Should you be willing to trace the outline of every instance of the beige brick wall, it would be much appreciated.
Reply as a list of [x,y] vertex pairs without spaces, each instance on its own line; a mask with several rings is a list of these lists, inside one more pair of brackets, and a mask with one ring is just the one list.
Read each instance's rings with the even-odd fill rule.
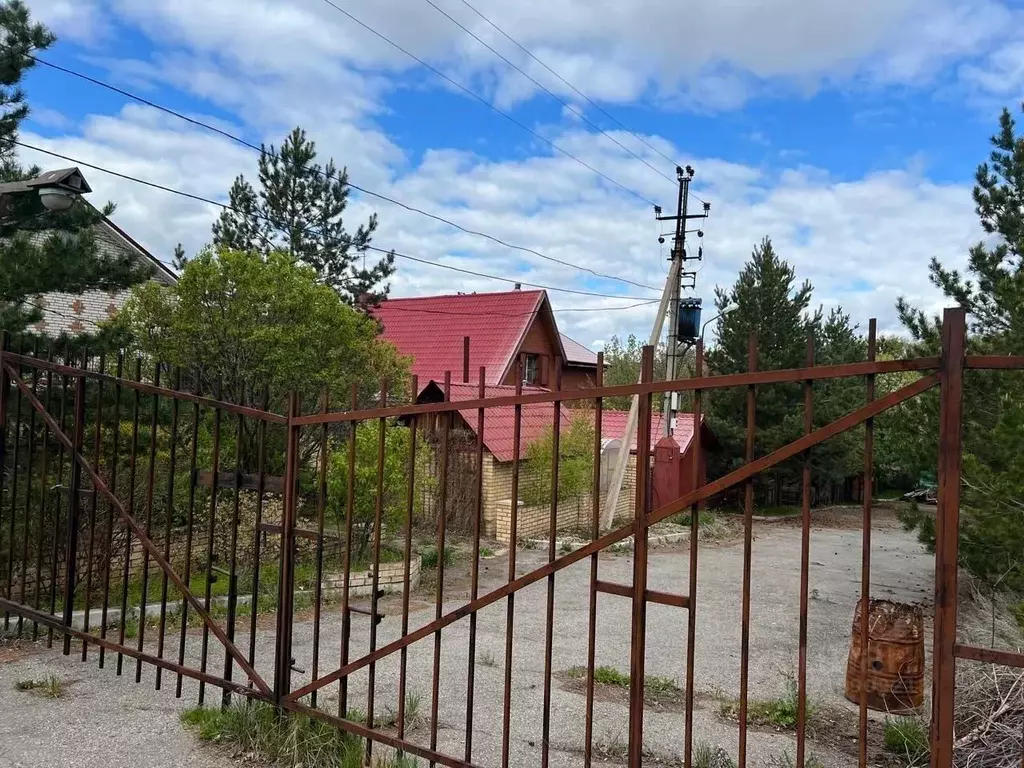
[[[511,527],[512,462],[499,462],[489,453],[484,460],[484,534],[504,543],[510,543]],[[559,502],[556,528],[560,530],[571,529],[589,529],[592,519],[592,498],[589,492],[576,498]],[[550,503],[528,507],[519,500],[516,535],[518,539],[548,536],[550,522]],[[631,454],[616,509],[616,518],[632,518],[635,500],[636,458]],[[606,489],[602,494],[601,507],[603,511],[607,495]],[[521,464],[520,473],[521,491],[525,467]],[[605,457],[602,461],[614,463],[614,457]]]
[[[129,290],[115,291],[91,291],[81,294],[71,294],[56,292],[36,297],[35,303],[43,308],[44,318],[32,328],[35,332],[51,336],[58,336],[62,333],[73,335],[96,330],[96,324],[110,319],[119,311],[130,294]],[[126,252],[139,259],[149,259],[108,225],[102,224],[96,229],[96,240],[101,253],[122,254]],[[153,279],[166,284],[171,280],[166,274],[158,272]],[[46,232],[34,233],[32,239],[40,244],[47,236]]]

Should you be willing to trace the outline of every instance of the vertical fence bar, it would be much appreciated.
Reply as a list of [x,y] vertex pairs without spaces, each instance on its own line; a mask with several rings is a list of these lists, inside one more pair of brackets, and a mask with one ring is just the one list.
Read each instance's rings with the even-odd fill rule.
[[[32,502],[32,490],[34,469],[35,433],[37,412],[33,407],[30,412],[29,427],[26,490],[21,558],[21,565],[22,573],[21,577],[19,601],[22,605],[26,605],[26,595],[28,572],[30,529]],[[33,395],[37,395],[39,374],[39,369],[33,366],[31,388]],[[18,637],[22,634],[24,623],[23,617],[19,615],[17,629]],[[39,353],[39,339],[34,342],[33,358],[38,359]],[[39,575],[37,568],[33,579],[38,583]]]
[[[386,442],[386,419],[382,417],[378,421],[377,475],[376,480],[372,554],[373,558],[370,603],[369,649],[371,653],[376,650],[377,640],[377,617],[379,601],[379,584],[381,529],[383,517],[384,469]],[[376,675],[376,662],[371,662],[368,668],[368,685],[366,719],[367,727],[372,729],[374,725],[374,707]],[[386,408],[388,397],[388,381],[381,381],[379,407]],[[372,766],[372,739],[366,739],[366,763]]]
[[[2,501],[7,471],[6,473],[8,417],[8,403],[11,381],[6,368],[6,356],[9,340],[8,332],[4,329],[0,334],[0,523],[2,523]],[[8,573],[5,585],[5,595],[9,600],[12,576]],[[4,628],[7,629],[9,620],[6,610],[4,616]],[[16,432],[13,439],[17,442]],[[52,639],[52,629],[49,635]]]
[[[150,422],[147,480],[145,505],[146,511],[145,535],[152,539],[153,505],[159,422],[159,396],[154,394],[151,399],[152,412]],[[145,631],[148,621],[147,615],[150,559],[149,550],[144,548],[143,556],[137,650],[144,651]],[[158,361],[154,367],[154,385],[159,387],[162,366]],[[136,662],[136,670],[135,679],[136,683],[141,682],[142,670],[142,661],[140,657]]]
[[[139,389],[134,390],[131,442],[129,464],[129,483],[127,509],[130,516],[134,517],[135,505],[135,486],[137,474],[137,460],[141,393]],[[128,589],[131,570],[131,559],[133,540],[133,535],[128,526],[124,526],[125,536],[124,562],[122,571],[121,594],[121,618],[118,643],[124,645],[128,612]],[[141,358],[136,358],[135,371],[135,381],[140,382],[142,377]],[[116,674],[122,675],[124,655],[118,651]]]
[[301,427],[292,423],[299,414],[299,397],[293,391],[289,396],[286,453],[286,464],[284,484],[284,500],[281,527],[281,541],[276,649],[276,661],[273,694],[279,712],[284,712],[284,699],[290,691],[291,680],[294,585],[295,527],[296,494],[298,489],[299,437]]
[[[435,606],[435,620],[442,617],[444,589],[446,525],[450,427],[452,420],[452,412],[446,412],[441,415],[441,429],[440,484],[437,517],[437,538],[436,542],[437,560],[437,580]],[[439,627],[434,634],[430,730],[430,750],[436,750],[437,744],[439,700],[439,684],[441,653],[441,631]],[[451,372],[446,370],[444,380],[444,401],[449,402],[451,398]],[[429,762],[431,768],[436,764],[433,760]]]
[[[861,612],[859,632],[859,646],[860,654],[859,677],[860,692],[859,701],[859,721],[858,756],[860,768],[866,768],[868,763],[867,744],[868,713],[867,700],[868,646],[869,642],[870,582],[872,525],[873,449],[873,419],[869,418],[865,423],[864,446],[862,549],[861,592],[860,596]],[[867,357],[869,361],[874,361],[876,356],[876,321],[873,317],[869,322]],[[866,375],[866,400],[868,404],[875,399],[875,375]]]
[[938,486],[936,523],[936,570],[931,727],[930,732],[931,754],[931,768],[947,768],[952,765],[954,726],[955,664],[954,646],[956,641],[960,487],[962,459],[962,404],[966,338],[966,311],[961,308],[944,310],[942,332],[942,348],[940,364],[940,416]]
[[[163,558],[167,563],[171,563],[171,548],[172,522],[174,515],[174,493],[175,483],[180,402],[175,396],[172,400],[171,426],[169,439],[167,496],[165,509]],[[162,569],[157,657],[162,659],[164,654],[166,627],[168,591],[168,572]],[[180,367],[175,366],[172,376],[172,386],[175,391],[179,391],[181,384],[181,376]],[[155,673],[155,689],[160,691],[162,680],[162,667],[157,667]],[[186,602],[182,593],[181,598],[182,605]]]
[[[311,680],[318,680],[319,671],[320,628],[323,594],[322,585],[324,548],[324,524],[327,499],[328,427],[326,422],[321,425],[320,434],[320,451],[318,473],[317,534],[315,554],[315,570],[313,632],[313,642],[311,668]],[[321,397],[321,414],[327,414],[329,407],[329,391],[325,388]],[[311,694],[311,706],[317,707],[317,690]]]
[[[42,459],[38,527],[39,537],[37,547],[33,596],[33,607],[38,611],[41,606],[41,588],[43,565],[43,553],[46,544],[47,530],[51,539],[56,540],[57,525],[46,526],[46,522],[49,471],[49,424],[44,420],[42,442]],[[46,412],[52,414],[52,400],[53,380],[52,371],[48,370],[45,375],[46,396],[44,405]],[[33,625],[32,639],[34,643],[38,638],[39,625],[36,621]],[[53,363],[53,349],[50,345],[47,354],[47,362]]]
[[[255,668],[255,655],[257,622],[260,592],[260,577],[263,534],[262,530],[264,497],[265,493],[267,447],[266,443],[267,423],[266,419],[261,419],[258,426],[257,491],[255,521],[253,539],[253,575],[251,589],[252,598],[250,614],[248,663]],[[261,409],[266,412],[269,408],[269,386],[264,384]],[[248,686],[252,686],[251,679]]]
[[[238,586],[237,571],[238,530],[240,523],[239,515],[242,483],[242,463],[245,428],[243,416],[239,413],[236,417],[236,443],[231,527],[229,535],[228,583],[226,633],[229,642],[234,644],[237,607],[237,590]],[[234,657],[225,649],[223,671],[223,679],[230,682],[233,677]],[[245,383],[241,379],[236,368],[235,374],[238,390],[241,394],[239,399],[244,402]],[[222,692],[222,708],[227,708],[231,702],[231,692],[225,688]]]
[[[64,459],[64,441],[58,441],[57,480],[55,488],[53,508],[52,542],[49,599],[49,613],[55,616],[57,608],[57,583],[59,574],[60,538],[59,532],[61,521],[61,505],[60,489],[63,481]],[[67,403],[67,393],[69,378],[66,374],[61,376],[61,386],[59,423],[61,432],[66,434]],[[51,626],[47,632],[47,648],[52,648],[54,634],[54,630]]]
[[[358,421],[351,421],[349,428],[348,463],[347,468],[346,509],[343,563],[344,576],[342,602],[342,624],[340,656],[340,663],[343,667],[349,662],[349,645],[351,630],[350,591],[351,563],[351,548],[354,510],[357,437]],[[339,681],[339,717],[347,718],[348,676],[343,676]],[[351,386],[350,409],[353,413],[358,410],[358,395],[356,385]]]
[[[510,506],[509,557],[507,579],[510,582],[516,578],[518,502],[520,471],[522,411],[522,405],[518,402],[514,405],[513,426],[513,453],[511,473]],[[501,760],[502,768],[508,768],[510,752],[510,728],[512,668],[515,606],[515,592],[510,592],[507,598],[505,645],[505,656]],[[515,394],[518,398],[522,393],[523,372],[521,359],[517,359],[514,367],[515,373]]]
[[[685,731],[684,754],[684,768],[692,768],[693,746],[694,678],[696,621],[700,504],[693,504],[690,510],[690,532],[689,551],[686,673],[684,711]],[[692,488],[697,489],[705,483],[705,459],[702,455],[702,389],[694,389],[693,394],[693,439]],[[700,379],[703,375],[704,349],[702,339],[698,339],[695,348],[694,377]]]
[[[70,469],[69,507],[66,538],[65,576],[63,614],[63,625],[68,628],[72,626],[77,565],[78,532],[79,526],[81,494],[81,467],[75,456],[82,451],[84,440],[85,403],[85,377],[81,376],[76,379],[72,448],[69,453]],[[63,641],[63,655],[70,656],[71,642],[71,634],[65,634]]]
[[[403,556],[404,560],[403,574],[401,634],[403,638],[408,634],[410,598],[411,590],[412,522],[414,504],[418,419],[414,414],[409,423],[410,445],[409,462],[407,472],[407,496],[406,501]],[[400,649],[397,727],[399,739],[405,739],[405,732],[408,649],[405,645]],[[414,404],[418,395],[418,377],[413,374],[411,384],[411,399]]]
[[[744,537],[742,591],[741,648],[738,768],[746,768],[748,697],[750,603],[752,550],[752,526],[754,481],[752,477],[745,485],[744,514]],[[756,423],[756,388],[752,385],[747,387],[747,414],[745,459],[748,464],[754,460],[754,446]],[[757,357],[758,351],[756,335],[752,332],[748,340],[748,371],[753,372],[757,370]]]
[[[121,403],[122,391],[121,379],[123,375],[124,352],[119,350],[115,367],[116,381],[114,388],[114,400],[112,426],[112,444],[110,468],[110,489],[117,494],[117,477],[119,460]],[[117,516],[113,504],[108,504],[106,551],[103,582],[103,600],[101,612],[101,638],[106,639],[108,627],[109,600],[110,596],[114,539],[113,532]],[[99,650],[99,667],[103,669],[105,662],[105,649],[102,645]],[[118,622],[123,624],[126,617],[122,614]]]
[[[811,514],[810,510],[811,494],[811,448],[803,454],[801,512],[801,564],[799,609],[800,613],[799,626],[797,724],[796,766],[803,768],[805,764],[807,705],[806,707],[807,687],[806,681],[807,675],[808,632],[810,544]],[[809,434],[813,429],[813,380],[806,380],[804,387],[804,434]],[[809,333],[807,340],[806,355],[806,367],[813,367],[815,358],[814,335]]]
[[[90,619],[92,604],[92,594],[93,572],[95,549],[95,533],[97,510],[99,499],[98,491],[93,481],[91,485],[88,525],[88,539],[86,565],[83,631],[88,633],[90,629]],[[101,473],[102,420],[103,404],[103,382],[101,378],[97,384],[96,415],[93,454],[94,467],[97,473]],[[81,651],[81,660],[86,662],[88,654],[88,643],[83,637]],[[104,373],[105,363],[105,353],[101,351],[99,359],[99,371]],[[84,360],[83,369],[87,367],[88,361]]]
[[[209,613],[212,594],[212,584],[214,577],[214,564],[215,554],[214,547],[216,531],[216,523],[220,470],[220,453],[222,413],[220,407],[214,407],[214,414],[212,464],[209,514],[205,558],[204,610]],[[200,664],[201,671],[206,672],[209,640],[209,627],[205,621],[203,627]],[[205,702],[205,681],[200,681],[198,696],[199,706]],[[214,398],[219,401],[223,391],[223,381],[219,377],[214,393]],[[285,497],[287,500],[287,489],[285,489]]]
[[[14,445],[11,473],[10,508],[10,517],[8,529],[8,550],[7,569],[5,587],[5,597],[9,600],[13,599],[13,591],[16,527],[19,468],[20,462],[22,397],[22,392],[19,386],[16,393],[14,412],[14,418],[11,431]],[[4,615],[4,631],[8,631],[10,624],[10,614],[5,610]],[[24,353],[24,342],[23,337],[18,343],[17,351],[20,355]],[[21,369],[20,364],[15,367],[20,377]]]
[[[191,578],[194,518],[197,483],[197,468],[200,410],[199,402],[194,402],[192,411],[191,438],[189,466],[189,492],[186,510],[186,535],[184,559],[182,573],[183,581],[191,586]],[[183,598],[180,617],[178,657],[178,665],[184,665],[188,620],[189,602]],[[176,698],[180,698],[182,694],[183,676],[179,673],[176,678],[175,693]],[[197,370],[192,391],[198,396],[200,392],[201,372]]]
[[[642,766],[646,636],[646,625],[648,553],[648,529],[644,524],[647,515],[651,443],[651,394],[644,393],[639,395],[636,459],[636,479],[634,521],[634,545],[631,625],[628,763],[632,766]],[[641,363],[641,383],[650,383],[653,379],[653,346],[644,346]],[[628,443],[624,442],[621,450],[629,450]]]
[[[588,637],[584,750],[584,768],[590,768],[592,763],[594,698],[594,673],[596,662],[596,647],[598,556],[596,552],[590,557],[590,574],[588,616]],[[594,399],[594,439],[593,450],[594,464],[592,482],[592,506],[591,539],[595,540],[600,536],[602,437],[603,398],[599,396]],[[597,362],[595,386],[599,389],[603,387],[603,372],[604,360],[603,351],[597,354]]]
[[[550,713],[551,697],[553,641],[553,628],[555,593],[555,575],[552,571],[547,577],[547,591],[545,625],[545,645],[541,756],[541,767],[547,768],[549,762],[551,717]],[[548,563],[554,562],[556,556],[557,519],[558,509],[560,436],[561,424],[561,400],[556,400],[553,405],[551,475],[551,496],[548,538]],[[561,392],[561,360],[556,355],[554,364],[555,374],[555,392]]]
[[[483,509],[483,466],[485,410],[482,406],[477,412],[476,479],[471,576],[470,601],[475,601],[479,594],[479,569],[480,543]],[[465,758],[466,763],[472,762],[473,720],[474,710],[476,636],[477,630],[477,611],[472,611],[469,620],[469,642],[468,653]],[[486,369],[482,365],[479,370],[478,387],[478,397],[483,400],[486,396]]]

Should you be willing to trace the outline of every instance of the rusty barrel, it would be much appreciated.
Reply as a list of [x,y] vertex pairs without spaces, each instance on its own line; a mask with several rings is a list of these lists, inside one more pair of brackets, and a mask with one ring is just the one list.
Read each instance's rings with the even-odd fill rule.
[[[898,712],[919,707],[924,701],[924,640],[923,613],[921,607],[884,600],[871,600],[869,604],[866,687],[868,708],[885,712]],[[845,696],[852,702],[859,703],[861,691],[860,679],[861,651],[861,621],[863,601],[859,601],[854,616],[846,675]]]

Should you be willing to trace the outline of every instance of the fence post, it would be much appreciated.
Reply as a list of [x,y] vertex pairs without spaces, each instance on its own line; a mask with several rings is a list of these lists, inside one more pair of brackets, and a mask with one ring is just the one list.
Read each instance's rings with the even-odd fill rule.
[[[65,569],[65,580],[63,602],[63,625],[68,628],[72,626],[77,565],[77,553],[80,504],[81,469],[78,458],[83,446],[84,436],[86,378],[80,375],[76,381],[73,422],[73,442],[69,457],[71,464],[70,470],[69,509],[66,536]],[[63,640],[63,655],[70,655],[71,634],[65,633]],[[85,611],[90,608],[86,604]]]
[[[639,395],[636,459],[636,503],[635,508],[633,590],[632,600],[629,733],[628,746],[630,766],[640,766],[642,762],[646,638],[646,604],[648,557],[648,529],[644,524],[648,512],[649,496],[648,491],[651,430],[651,396],[648,391]],[[645,346],[642,353],[641,374],[641,383],[648,384],[653,380],[653,347]],[[627,434],[620,449],[628,452],[630,447]]]
[[966,337],[966,311],[962,308],[944,309],[943,317],[940,368],[940,403],[936,542],[934,632],[931,731],[931,768],[948,768],[952,765],[955,686],[955,661],[954,648],[956,640],[960,486],[962,461],[962,403]]
[[[8,348],[9,340],[9,333],[5,330],[0,333],[0,524],[3,520],[2,514],[3,506],[2,501],[6,475],[6,445],[8,402],[11,381],[6,369],[6,352]],[[7,578],[5,587],[8,598],[13,592],[13,582],[12,578]],[[9,612],[4,611],[4,629],[7,628],[10,616]],[[12,521],[14,512],[12,502]]]
[[285,697],[290,693],[290,680],[291,676],[294,582],[294,561],[295,539],[294,534],[295,508],[298,478],[298,434],[301,428],[293,424],[293,420],[298,414],[298,397],[293,391],[289,396],[283,507],[281,526],[281,542],[277,615],[277,631],[275,641],[275,671],[273,692],[275,705],[279,713],[283,713]]

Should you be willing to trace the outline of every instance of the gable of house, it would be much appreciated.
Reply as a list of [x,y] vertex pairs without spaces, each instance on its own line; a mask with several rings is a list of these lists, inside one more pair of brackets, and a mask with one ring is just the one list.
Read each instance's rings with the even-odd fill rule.
[[485,382],[489,385],[515,385],[516,361],[523,363],[528,383],[542,387],[555,385],[554,366],[556,360],[566,357],[546,292],[514,290],[505,292],[390,299],[375,307],[373,314],[381,324],[383,337],[394,344],[402,354],[413,357],[412,372],[419,377],[421,384],[431,380],[443,382],[446,371],[451,373],[452,380],[461,381],[463,377],[465,337],[470,339],[468,380],[477,382],[481,366],[485,368]]
[[[43,318],[32,327],[38,333],[54,337],[66,333],[74,335],[95,330],[98,323],[109,320],[122,308],[130,293],[130,288],[116,291],[90,291],[80,294],[53,292],[36,297],[36,303],[43,311]],[[178,278],[175,273],[106,216],[95,228],[95,240],[101,254],[109,256],[122,256],[127,253],[131,257],[149,264],[153,267],[152,279],[165,285],[173,284]],[[41,244],[48,235],[45,231],[31,234],[31,239]]]

